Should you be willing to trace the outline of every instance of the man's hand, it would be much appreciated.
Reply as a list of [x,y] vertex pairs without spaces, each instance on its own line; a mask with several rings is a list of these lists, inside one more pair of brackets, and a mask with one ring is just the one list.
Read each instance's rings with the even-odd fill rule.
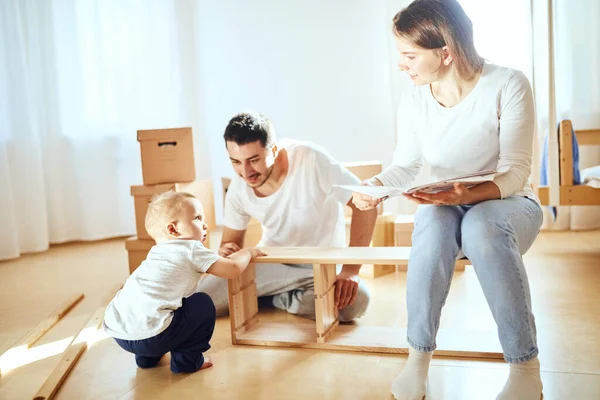
[[224,243],[219,249],[218,254],[222,257],[227,257],[241,250],[239,246],[236,243],[232,242],[227,242],[229,243]]
[[[375,208],[383,201],[387,199],[387,196],[383,198],[374,198],[370,196],[361,193],[353,192],[352,202],[358,210],[365,211],[370,210]],[[375,178],[371,178],[360,183],[363,186],[383,186],[379,180]]]
[[343,269],[341,273],[336,277],[335,288],[335,303],[338,309],[343,309],[353,304],[357,298],[358,290],[358,282],[359,280],[358,273],[354,271],[350,271]]
[[418,204],[430,204],[440,206],[449,206],[471,204],[473,201],[470,191],[462,184],[458,183],[454,183],[454,188],[446,191],[430,194],[423,192],[417,192],[410,194],[404,194],[405,197]]

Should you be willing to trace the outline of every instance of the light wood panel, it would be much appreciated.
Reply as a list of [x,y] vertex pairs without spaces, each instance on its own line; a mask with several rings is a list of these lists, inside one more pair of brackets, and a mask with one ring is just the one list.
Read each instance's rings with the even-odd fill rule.
[[410,247],[359,247],[337,248],[307,247],[265,247],[261,249],[268,255],[255,258],[254,263],[281,263],[340,264],[396,264],[400,261],[404,260],[408,260],[410,253]]
[[[302,323],[290,324],[278,322],[265,323],[260,322],[246,332],[238,337],[238,344],[262,346],[320,349],[393,354],[408,354],[408,344],[406,340],[406,330],[402,328],[342,325],[338,326],[325,343],[318,343],[314,335],[314,324],[308,323]],[[476,331],[444,330],[440,329],[437,340],[438,348],[435,352],[436,356],[493,359],[503,359],[502,351],[497,337],[497,333],[493,331],[484,332]],[[491,349],[483,352],[483,348]]]
[[317,296],[321,296],[327,293],[333,286],[336,280],[336,264],[313,264],[314,280],[314,291]]

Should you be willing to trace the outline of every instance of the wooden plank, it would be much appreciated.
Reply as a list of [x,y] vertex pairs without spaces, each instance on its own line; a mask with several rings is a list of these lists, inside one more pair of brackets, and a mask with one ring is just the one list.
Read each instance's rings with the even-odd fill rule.
[[255,314],[251,319],[247,321],[240,327],[235,330],[235,334],[238,335],[243,333],[247,331],[259,322],[258,314]]
[[600,190],[586,185],[577,185],[573,186],[561,186],[560,191],[560,205],[600,205]]
[[600,145],[600,128],[595,130],[579,130],[575,131],[576,138],[579,145]]
[[243,272],[242,274],[237,277],[230,280],[232,292],[232,294],[236,294],[246,287],[251,283],[255,281],[256,272],[256,268],[255,264],[250,264]]
[[233,296],[233,309],[231,315],[235,323],[233,326],[233,331],[237,331],[241,327],[253,318],[258,312],[258,302],[256,288],[256,284],[252,284]]
[[315,293],[317,296],[321,296],[327,293],[331,289],[334,284],[336,280],[336,264],[313,264]]
[[88,320],[83,328],[79,332],[71,342],[69,346],[63,354],[62,358],[33,398],[35,400],[49,400],[53,398],[68,375],[75,365],[75,364],[87,347],[87,342],[83,340],[86,334],[87,336],[90,330],[95,330],[99,329],[102,323],[106,305],[111,301],[115,294],[121,287],[121,284],[112,288],[102,300],[102,306],[98,307]]
[[59,363],[43,385],[36,394],[32,400],[48,400],[52,399],[70,372],[74,367],[76,363],[87,347],[87,342],[81,342],[83,343],[71,344],[64,353]]
[[327,247],[265,247],[261,249],[268,255],[255,258],[254,263],[276,263],[305,264],[386,264],[394,265],[409,259],[411,247],[339,247],[341,248]]
[[572,133],[572,126],[570,120],[562,120],[559,125],[559,158],[560,186],[569,186],[573,185],[573,156]]
[[550,194],[549,187],[545,186],[539,186],[537,192],[538,198],[540,199],[540,203],[543,205],[550,205]]
[[47,332],[65,315],[81,301],[84,297],[83,292],[72,296],[62,304],[49,316],[41,322],[22,339],[17,343],[15,347],[25,346],[25,348],[28,348],[36,342]]
[[336,319],[335,320],[330,326],[324,334],[321,334],[317,335],[317,343],[322,344],[326,343],[332,336],[336,330],[339,325],[339,321],[340,320]]
[[[244,303],[244,298],[237,295],[243,290],[251,286],[256,290],[256,287],[254,282],[256,273],[255,264],[250,264],[240,276],[228,280],[229,309],[232,344],[236,344],[236,337],[239,330],[243,327],[250,321],[237,319],[238,317],[246,305]],[[258,299],[251,300],[251,303],[256,304],[256,309],[258,309]]]
[[333,286],[329,291],[329,292],[322,296],[316,296],[315,301],[316,330],[317,336],[323,336],[337,320],[339,312],[335,304],[335,290]]
[[[309,322],[292,324],[281,322],[260,322],[238,338],[239,344],[245,345],[296,348],[305,348],[327,350],[393,354],[408,354],[408,344],[406,340],[406,328],[364,326],[360,325],[339,325],[331,335],[326,343],[318,343],[314,335],[314,324]],[[486,359],[504,359],[496,331],[461,331],[439,329],[437,340],[438,347],[435,352],[435,357],[481,358]]]

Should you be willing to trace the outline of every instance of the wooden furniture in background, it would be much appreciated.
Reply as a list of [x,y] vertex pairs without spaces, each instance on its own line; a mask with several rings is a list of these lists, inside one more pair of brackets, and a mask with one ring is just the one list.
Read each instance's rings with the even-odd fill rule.
[[[546,186],[538,186],[538,196],[542,204],[555,206],[566,205],[600,205],[600,190],[586,185],[573,185],[573,149],[572,138],[573,130],[571,120],[562,120],[559,124],[559,132],[558,136],[559,142],[559,204],[550,204],[550,187]],[[576,131],[578,145],[600,145],[600,129],[594,130],[580,130]]]

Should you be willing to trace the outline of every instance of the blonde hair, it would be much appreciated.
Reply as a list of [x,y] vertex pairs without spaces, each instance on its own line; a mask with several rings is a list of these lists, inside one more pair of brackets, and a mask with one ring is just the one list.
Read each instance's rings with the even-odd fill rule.
[[176,192],[171,190],[157,195],[154,195],[149,203],[147,212],[145,218],[145,227],[150,236],[155,240],[166,232],[166,225],[174,221],[181,210],[187,199],[196,198],[194,195],[186,192]]
[[459,76],[467,81],[471,79],[480,71],[485,61],[477,52],[474,45],[472,22],[456,0],[415,0],[408,6],[396,14],[393,21],[395,35],[406,40],[415,45],[424,49],[435,50],[440,50],[447,45],[453,55],[453,63]]

